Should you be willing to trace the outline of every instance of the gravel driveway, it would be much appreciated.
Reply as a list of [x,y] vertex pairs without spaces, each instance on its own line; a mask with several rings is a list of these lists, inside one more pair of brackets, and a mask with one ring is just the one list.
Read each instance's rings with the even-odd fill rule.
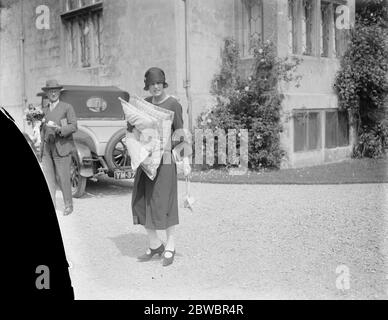
[[[388,249],[387,231],[388,209],[388,184],[314,185],[229,185],[192,183],[192,194],[197,200],[193,214],[186,209],[180,208],[180,224],[177,230],[177,253],[175,263],[167,268],[161,266],[161,260],[155,259],[146,263],[138,263],[135,258],[145,251],[147,244],[142,226],[133,226],[130,208],[132,184],[128,182],[115,182],[105,179],[96,183],[90,182],[85,197],[75,200],[75,212],[68,217],[58,216],[66,251],[71,267],[70,271],[76,299],[294,299],[387,299]],[[179,199],[183,199],[184,184],[179,182]],[[345,276],[345,282],[338,281]]]

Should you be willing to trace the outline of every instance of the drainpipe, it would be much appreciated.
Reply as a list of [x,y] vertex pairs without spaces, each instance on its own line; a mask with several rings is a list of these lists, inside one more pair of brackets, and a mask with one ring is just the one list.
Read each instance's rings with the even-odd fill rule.
[[[20,40],[20,44],[21,64],[21,71],[22,91],[22,103],[23,111],[26,107],[27,100],[26,93],[25,72],[25,49],[24,44],[25,40],[24,21],[24,1],[20,0],[21,6],[21,25]],[[23,131],[25,131],[25,121],[23,121]]]
[[186,94],[188,106],[188,127],[190,132],[192,132],[193,128],[192,119],[192,101],[191,92],[190,87],[191,89],[190,68],[190,55],[189,26],[189,13],[190,1],[188,0],[183,0],[184,4],[185,20],[185,76],[184,87],[186,91]]

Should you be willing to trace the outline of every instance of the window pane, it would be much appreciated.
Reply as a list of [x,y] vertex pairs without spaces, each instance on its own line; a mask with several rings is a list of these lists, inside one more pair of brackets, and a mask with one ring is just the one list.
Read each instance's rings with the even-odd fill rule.
[[[340,29],[336,27],[335,26],[334,32],[335,40],[334,38],[335,52],[337,57],[341,57],[344,53],[346,49],[346,44],[347,38],[346,40],[347,33],[346,29]],[[334,22],[338,18],[338,14],[336,13],[336,9],[340,6],[335,4],[334,9]]]
[[242,46],[241,44],[242,50],[242,56],[244,56],[248,55],[249,49],[249,43],[250,39],[249,34],[249,12],[246,5],[245,1],[243,1],[242,8],[242,14],[241,18],[242,28]]
[[306,149],[306,144],[307,146],[306,139],[306,118],[305,113],[296,113],[294,117],[294,151],[302,151]]
[[80,0],[81,4],[81,6],[86,6],[92,4],[92,0]]
[[289,45],[289,52],[292,53],[296,54],[297,52],[297,46],[296,27],[296,22],[297,24],[296,16],[296,0],[288,0],[288,19]]
[[100,23],[101,15],[99,14],[97,14],[93,16],[93,28],[94,32],[93,36],[94,42],[94,59],[97,64],[100,64],[101,62],[101,46],[100,37],[101,33],[100,28]]
[[348,146],[349,144],[349,126],[348,113],[345,111],[341,112],[338,112],[338,145],[341,146]]
[[326,112],[325,136],[325,147],[328,148],[333,148],[337,147],[337,126],[338,122],[337,119],[337,112]]
[[340,46],[340,34],[338,33],[339,29],[336,26],[336,6],[332,5],[332,15],[331,19],[332,37],[331,42],[332,40],[332,56],[335,57],[339,54]]
[[312,1],[310,0],[304,0],[303,3],[303,13],[302,34],[302,42],[303,54],[307,55],[311,55],[312,53],[312,32],[313,14],[313,10]]
[[330,20],[329,7],[329,3],[325,2],[322,2],[321,5],[321,56],[324,57],[328,57],[329,50],[330,32],[330,25],[331,21]]
[[252,53],[252,47],[262,40],[262,0],[242,0],[242,15],[241,19],[242,27],[242,57]]
[[320,121],[319,113],[317,112],[310,112],[308,116],[308,150],[313,150],[320,149],[321,140],[320,137],[321,136]]
[[[66,48],[68,52],[68,62],[70,67],[88,67],[101,64],[103,57],[102,37],[103,27],[102,15],[103,15],[102,9],[99,5],[92,8],[76,8],[75,12],[66,14],[63,18],[63,22],[65,26],[64,30],[66,34],[65,37],[67,44]],[[102,1],[86,0],[73,1],[73,5],[77,4],[80,6],[87,6],[98,2],[102,4]],[[65,2],[69,8],[70,0]]]
[[78,65],[78,54],[77,47],[78,49],[77,42],[78,26],[76,22],[77,21],[72,21],[70,27],[70,40],[69,47],[71,54],[70,65],[73,67],[77,67]]
[[257,42],[261,40],[262,32],[262,14],[261,9],[262,9],[261,5],[261,1],[254,1],[251,6],[250,13],[250,33],[252,40],[256,45],[258,43]]
[[103,63],[104,54],[103,47],[102,39],[103,29],[103,13],[101,12],[97,14],[98,28],[98,45],[99,51],[98,49],[99,55],[99,63]]
[[79,19],[80,40],[81,52],[81,63],[82,67],[89,67],[90,65],[90,31],[89,20],[87,17],[83,17]]
[[78,0],[67,0],[68,6],[68,10],[78,9],[76,8],[78,8],[78,4],[79,4]]

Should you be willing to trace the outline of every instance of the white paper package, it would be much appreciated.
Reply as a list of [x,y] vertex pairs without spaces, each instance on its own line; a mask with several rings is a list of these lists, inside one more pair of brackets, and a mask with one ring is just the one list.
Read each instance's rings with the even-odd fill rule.
[[151,180],[154,180],[164,152],[170,146],[171,128],[174,115],[173,111],[167,110],[154,105],[136,96],[131,96],[130,101],[127,102],[119,98],[122,104],[124,113],[127,121],[135,127],[132,132],[127,132],[126,141],[128,152],[131,159],[131,166],[134,171],[140,165]]

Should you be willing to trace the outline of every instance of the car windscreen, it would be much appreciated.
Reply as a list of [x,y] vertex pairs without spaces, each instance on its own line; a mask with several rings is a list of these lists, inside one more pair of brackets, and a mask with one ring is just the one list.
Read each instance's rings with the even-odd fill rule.
[[91,90],[77,90],[66,88],[61,93],[60,100],[68,103],[72,105],[75,111],[77,117],[81,119],[84,118],[91,119],[89,118],[100,119],[106,118],[109,119],[124,119],[124,113],[120,102],[119,97],[127,101],[129,100],[129,95],[127,92],[119,90],[97,90],[99,89]]

